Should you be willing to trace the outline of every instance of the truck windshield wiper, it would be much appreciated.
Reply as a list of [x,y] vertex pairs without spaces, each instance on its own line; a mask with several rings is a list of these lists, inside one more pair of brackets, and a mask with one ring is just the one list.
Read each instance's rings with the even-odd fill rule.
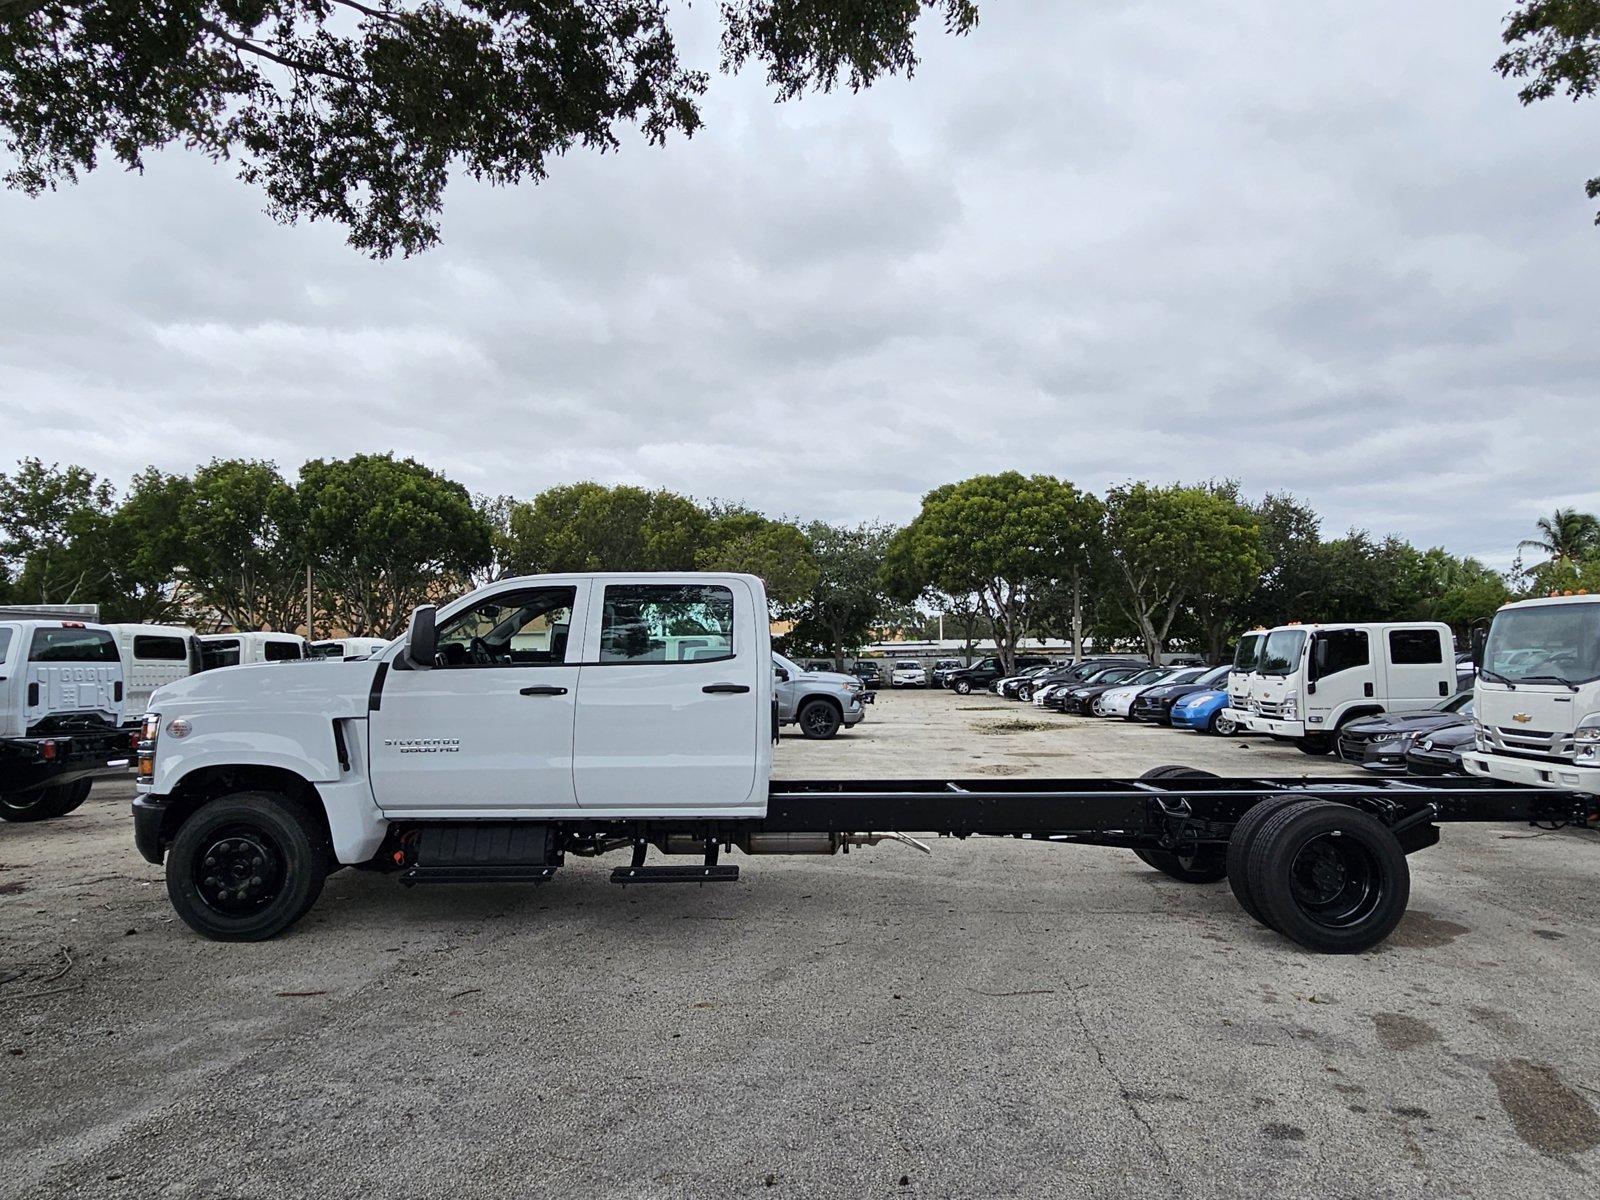
[[1514,690],[1516,685],[1515,681],[1497,672],[1492,671],[1485,668],[1480,668],[1478,673],[1480,677],[1491,682],[1501,683],[1506,685]]
[[1548,674],[1543,675],[1530,675],[1521,677],[1519,682],[1528,683],[1555,683],[1566,687],[1575,693],[1580,690],[1577,684],[1563,676]]

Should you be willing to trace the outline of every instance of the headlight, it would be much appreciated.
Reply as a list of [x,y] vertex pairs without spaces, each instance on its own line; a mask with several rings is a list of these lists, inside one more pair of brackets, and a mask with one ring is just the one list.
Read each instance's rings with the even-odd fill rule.
[[1283,718],[1290,720],[1298,719],[1298,692],[1291,692],[1285,695],[1280,711]]
[[1595,712],[1587,715],[1579,721],[1574,735],[1575,741],[1578,745],[1600,745],[1600,712]]
[[137,751],[136,781],[142,783],[153,782],[155,750],[160,729],[160,716],[156,712],[145,713],[142,721],[141,738]]
[[1420,742],[1420,749],[1425,750],[1432,750],[1434,747],[1431,738],[1429,739],[1425,739]]
[[852,692],[859,692],[865,689],[862,681],[858,680],[854,680],[844,685],[847,691]]

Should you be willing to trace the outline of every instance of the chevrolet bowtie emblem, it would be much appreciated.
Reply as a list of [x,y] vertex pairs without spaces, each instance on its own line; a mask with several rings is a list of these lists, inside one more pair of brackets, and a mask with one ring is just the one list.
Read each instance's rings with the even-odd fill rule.
[[1519,723],[1525,724],[1531,721],[1531,716],[1526,713],[1515,713],[1513,716],[1513,720]]

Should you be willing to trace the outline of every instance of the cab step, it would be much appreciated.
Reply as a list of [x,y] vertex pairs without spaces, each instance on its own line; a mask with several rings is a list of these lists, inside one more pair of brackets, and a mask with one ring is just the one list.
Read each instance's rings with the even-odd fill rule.
[[613,869],[610,878],[613,883],[625,885],[635,883],[687,883],[736,882],[739,877],[739,865],[680,864],[676,865],[618,867]]

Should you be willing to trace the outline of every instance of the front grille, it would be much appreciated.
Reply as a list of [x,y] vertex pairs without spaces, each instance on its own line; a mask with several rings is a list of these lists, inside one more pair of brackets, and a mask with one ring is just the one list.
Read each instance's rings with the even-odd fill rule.
[[1281,717],[1282,711],[1282,706],[1280,702],[1260,700],[1255,702],[1255,709],[1262,716],[1269,719],[1277,719]]
[[1341,732],[1337,744],[1337,754],[1343,760],[1358,763],[1363,761],[1366,748],[1372,739],[1369,734],[1346,730]]
[[1484,725],[1490,749],[1521,756],[1565,760],[1575,759],[1575,745],[1573,735],[1514,727],[1500,727]]

